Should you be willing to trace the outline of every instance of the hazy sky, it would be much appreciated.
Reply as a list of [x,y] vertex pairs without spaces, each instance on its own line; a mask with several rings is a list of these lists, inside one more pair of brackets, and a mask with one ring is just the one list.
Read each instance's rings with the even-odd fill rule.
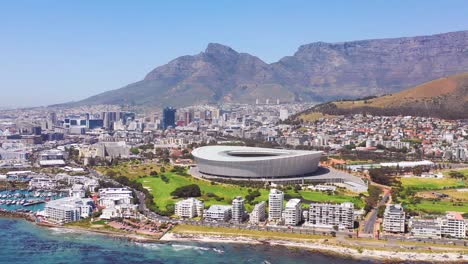
[[215,42],[225,44],[238,51],[251,53],[268,62],[273,62],[284,56],[293,54],[300,45],[317,41],[333,42],[364,39],[423,35],[468,29],[468,1],[391,0],[293,1],[215,0],[171,1],[84,1],[33,1],[11,0],[0,2],[0,106],[36,106],[78,100],[104,91],[118,88],[141,79],[152,69],[182,55],[199,53],[205,49],[208,42]]

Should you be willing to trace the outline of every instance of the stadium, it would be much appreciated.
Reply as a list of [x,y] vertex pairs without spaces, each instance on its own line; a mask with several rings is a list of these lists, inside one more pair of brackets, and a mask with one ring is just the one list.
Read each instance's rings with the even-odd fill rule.
[[276,149],[260,148],[236,146],[207,146],[193,150],[192,153],[198,166],[199,172],[208,175],[222,177],[247,179],[256,178],[271,178],[298,177],[310,174],[317,170],[322,151],[304,151]]
[[323,183],[330,183],[347,188],[355,192],[363,192],[367,191],[367,185],[362,179],[347,173],[318,166],[322,151],[310,151],[277,149],[235,146],[225,146],[217,145],[197,148],[191,151],[197,165],[189,170],[192,176],[205,179],[224,179],[240,181],[264,181],[269,183],[290,184]]

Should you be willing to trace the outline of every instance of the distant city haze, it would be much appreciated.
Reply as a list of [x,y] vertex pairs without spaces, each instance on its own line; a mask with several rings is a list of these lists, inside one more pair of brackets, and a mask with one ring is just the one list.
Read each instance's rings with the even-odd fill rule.
[[126,2],[104,1],[82,1],[76,2],[54,1],[41,2],[35,1],[14,1],[2,3],[0,10],[0,108],[38,106],[79,100],[109,90],[116,89],[140,80],[154,68],[180,56],[196,54],[204,50],[209,42],[223,43],[240,52],[245,52],[257,56],[267,62],[274,62],[285,56],[293,55],[300,45],[319,41],[332,42],[425,35],[468,29],[468,2],[460,0],[448,1],[274,1],[204,1],[168,1],[162,4],[152,1]]

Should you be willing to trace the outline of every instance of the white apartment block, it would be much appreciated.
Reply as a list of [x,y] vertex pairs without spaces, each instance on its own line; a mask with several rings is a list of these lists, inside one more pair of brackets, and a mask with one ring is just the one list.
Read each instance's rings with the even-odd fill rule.
[[413,219],[409,221],[410,234],[415,237],[428,238],[440,238],[441,236],[441,229],[440,220],[438,219]]
[[66,223],[81,220],[79,219],[89,217],[92,211],[92,199],[88,199],[69,197],[58,199],[46,203],[45,208],[45,214],[48,220],[55,222],[62,223]]
[[399,204],[390,204],[388,206],[387,204],[384,214],[383,229],[385,232],[400,233],[404,233],[405,231],[405,213],[402,206]]
[[189,198],[184,200],[178,201],[175,205],[175,215],[182,218],[192,218],[198,216],[202,216],[203,214],[204,207],[204,203],[201,201],[194,198]]
[[50,190],[56,188],[57,186],[57,181],[53,179],[45,177],[39,177],[35,178],[32,178],[29,183],[29,187],[35,189],[46,189]]
[[286,204],[284,212],[284,221],[285,225],[295,226],[299,224],[301,222],[302,218],[302,204],[300,200],[301,199],[290,199]]
[[448,212],[445,217],[441,218],[440,222],[441,224],[441,235],[445,237],[449,237],[464,238],[466,237],[466,223],[462,216],[459,212]]
[[258,224],[265,221],[266,215],[265,210],[266,212],[266,203],[263,201],[257,204],[256,204],[254,208],[250,214],[249,218],[249,222],[252,224]]
[[281,220],[282,216],[283,206],[284,197],[284,193],[276,189],[275,189],[270,190],[268,205],[269,207],[268,216],[268,220],[273,222],[277,222]]
[[313,226],[331,228],[334,226],[337,226],[342,229],[347,228],[349,229],[354,227],[354,204],[350,202],[345,202],[341,204],[318,203],[314,203],[310,204],[309,213],[309,217],[308,224]]
[[245,205],[244,200],[241,196],[237,196],[232,202],[232,221],[235,223],[242,223],[244,219],[245,213]]
[[217,221],[222,221],[226,222],[230,220],[232,215],[232,206],[224,205],[212,205],[206,212],[204,217],[206,220]]

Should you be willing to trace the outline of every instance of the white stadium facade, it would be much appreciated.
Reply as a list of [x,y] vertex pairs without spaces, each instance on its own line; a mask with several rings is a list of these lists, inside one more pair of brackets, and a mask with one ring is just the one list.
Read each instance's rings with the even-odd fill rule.
[[319,163],[322,151],[310,151],[277,149],[235,146],[231,146],[213,145],[198,148],[192,151],[197,167],[191,169],[191,174],[196,177],[216,179],[222,179],[252,181],[267,181],[273,183],[298,183],[302,184],[316,182],[336,183],[345,185],[344,187],[362,192],[367,190],[367,185],[361,179],[350,174],[325,168],[319,167]]

